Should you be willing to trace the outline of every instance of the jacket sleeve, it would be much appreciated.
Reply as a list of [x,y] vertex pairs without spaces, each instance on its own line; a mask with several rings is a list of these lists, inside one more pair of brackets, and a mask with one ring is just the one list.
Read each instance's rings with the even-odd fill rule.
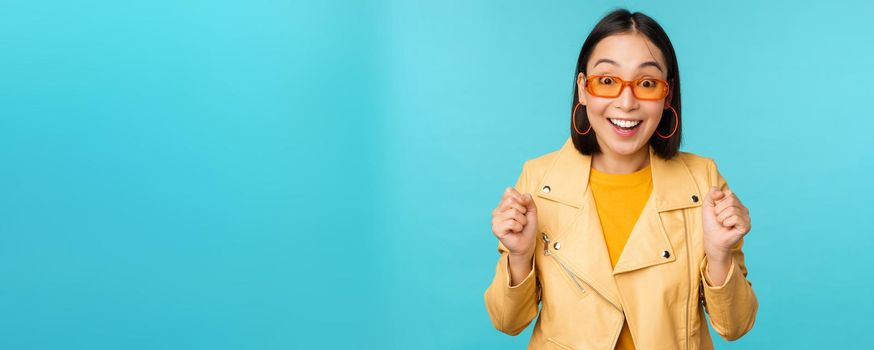
[[[746,277],[748,273],[742,249],[744,242],[743,237],[732,250],[731,256],[732,260],[726,279],[721,286],[713,286],[707,275],[707,260],[705,256],[699,267],[702,283],[705,309],[710,317],[710,321],[714,329],[720,336],[729,341],[738,339],[749,331],[753,326],[757,312],[758,304],[757,298],[752,288],[752,284]],[[715,163],[711,159],[710,164],[710,183],[722,190],[730,189],[725,180],[718,170]]]
[[[527,327],[537,314],[540,288],[536,275],[536,260],[532,258],[532,268],[529,274],[515,286],[510,286],[509,261],[509,250],[499,240],[497,250],[500,255],[493,279],[484,294],[486,308],[495,328],[504,333],[511,335],[518,335]],[[527,162],[523,166],[522,172],[514,188],[521,193],[526,193],[528,188]]]

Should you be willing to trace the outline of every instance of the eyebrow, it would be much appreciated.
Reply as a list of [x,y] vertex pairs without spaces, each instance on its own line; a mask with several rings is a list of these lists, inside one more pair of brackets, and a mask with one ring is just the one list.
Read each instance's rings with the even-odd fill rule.
[[[659,64],[657,62],[653,61],[648,61],[640,64],[638,68],[642,68],[648,66],[652,66],[658,69],[663,72],[663,70]],[[604,58],[602,58],[597,61],[593,67],[593,68],[599,64],[602,63],[607,63],[612,64],[617,66],[621,66],[618,63],[612,60]]]

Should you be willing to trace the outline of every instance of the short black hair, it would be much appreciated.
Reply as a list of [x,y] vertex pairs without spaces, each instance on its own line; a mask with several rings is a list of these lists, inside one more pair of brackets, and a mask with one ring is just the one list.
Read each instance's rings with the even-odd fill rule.
[[[640,12],[631,13],[626,9],[616,9],[604,16],[594,27],[583,44],[578,59],[573,81],[573,94],[571,104],[571,118],[570,133],[575,148],[580,152],[587,155],[597,154],[601,152],[599,144],[593,131],[581,136],[575,132],[573,116],[573,110],[578,102],[579,95],[577,79],[581,73],[586,74],[586,65],[596,45],[603,39],[611,35],[633,32],[643,34],[662,52],[667,64],[667,80],[671,89],[668,103],[676,110],[678,118],[675,132],[670,138],[664,139],[654,133],[649,141],[657,155],[665,159],[670,159],[678,153],[681,141],[682,129],[682,119],[680,85],[680,79],[676,54],[669,38],[664,30],[654,19]],[[675,119],[673,113],[670,109],[664,109],[662,118],[656,130],[666,135],[671,133],[674,127]],[[576,115],[577,125],[580,130],[586,130],[588,126],[588,117],[584,108],[578,108]]]

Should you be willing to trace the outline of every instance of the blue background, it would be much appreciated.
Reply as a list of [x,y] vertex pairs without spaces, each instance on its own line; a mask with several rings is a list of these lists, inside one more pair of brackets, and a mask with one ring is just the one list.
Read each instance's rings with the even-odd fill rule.
[[5,0],[0,11],[0,349],[264,349],[319,348],[524,349],[532,328],[513,338],[493,329],[482,300],[498,257],[489,217],[504,188],[514,183],[524,161],[559,148],[567,136],[575,60],[583,40],[599,18],[618,5],[649,14],[664,26],[677,50],[683,83],[684,150],[716,159],[724,176],[751,210],[754,225],[745,245],[749,275],[761,303],[755,328],[738,342],[715,341],[724,349],[799,349],[838,348],[874,343],[868,320],[874,312],[871,296],[874,237],[871,227],[874,170],[871,103],[874,99],[874,31],[870,26],[871,2],[746,1],[729,3],[613,1],[582,2],[470,1],[123,1],[45,2]]

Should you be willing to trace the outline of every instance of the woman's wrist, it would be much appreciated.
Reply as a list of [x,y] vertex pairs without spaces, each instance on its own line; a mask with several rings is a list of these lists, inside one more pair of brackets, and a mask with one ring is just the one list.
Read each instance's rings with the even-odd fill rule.
[[715,263],[721,265],[728,265],[731,261],[731,256],[730,252],[718,251],[713,252],[705,252],[705,256],[707,257],[709,263]]
[[529,254],[510,254],[508,257],[510,279],[510,286],[516,286],[530,273],[533,268],[533,252]]
[[730,262],[731,258],[731,250],[714,247],[706,244],[705,243],[704,248],[705,256],[708,258],[708,262],[714,262],[719,263]]
[[708,278],[708,282],[713,286],[722,286],[727,278],[728,277],[728,273],[731,267],[732,259],[730,252],[718,251],[713,252],[705,252],[705,257],[707,260],[707,268],[705,272]]
[[526,266],[522,264],[532,265],[531,264],[533,257],[533,252],[529,253],[524,253],[516,254],[510,253],[509,258],[511,265],[518,266]]

